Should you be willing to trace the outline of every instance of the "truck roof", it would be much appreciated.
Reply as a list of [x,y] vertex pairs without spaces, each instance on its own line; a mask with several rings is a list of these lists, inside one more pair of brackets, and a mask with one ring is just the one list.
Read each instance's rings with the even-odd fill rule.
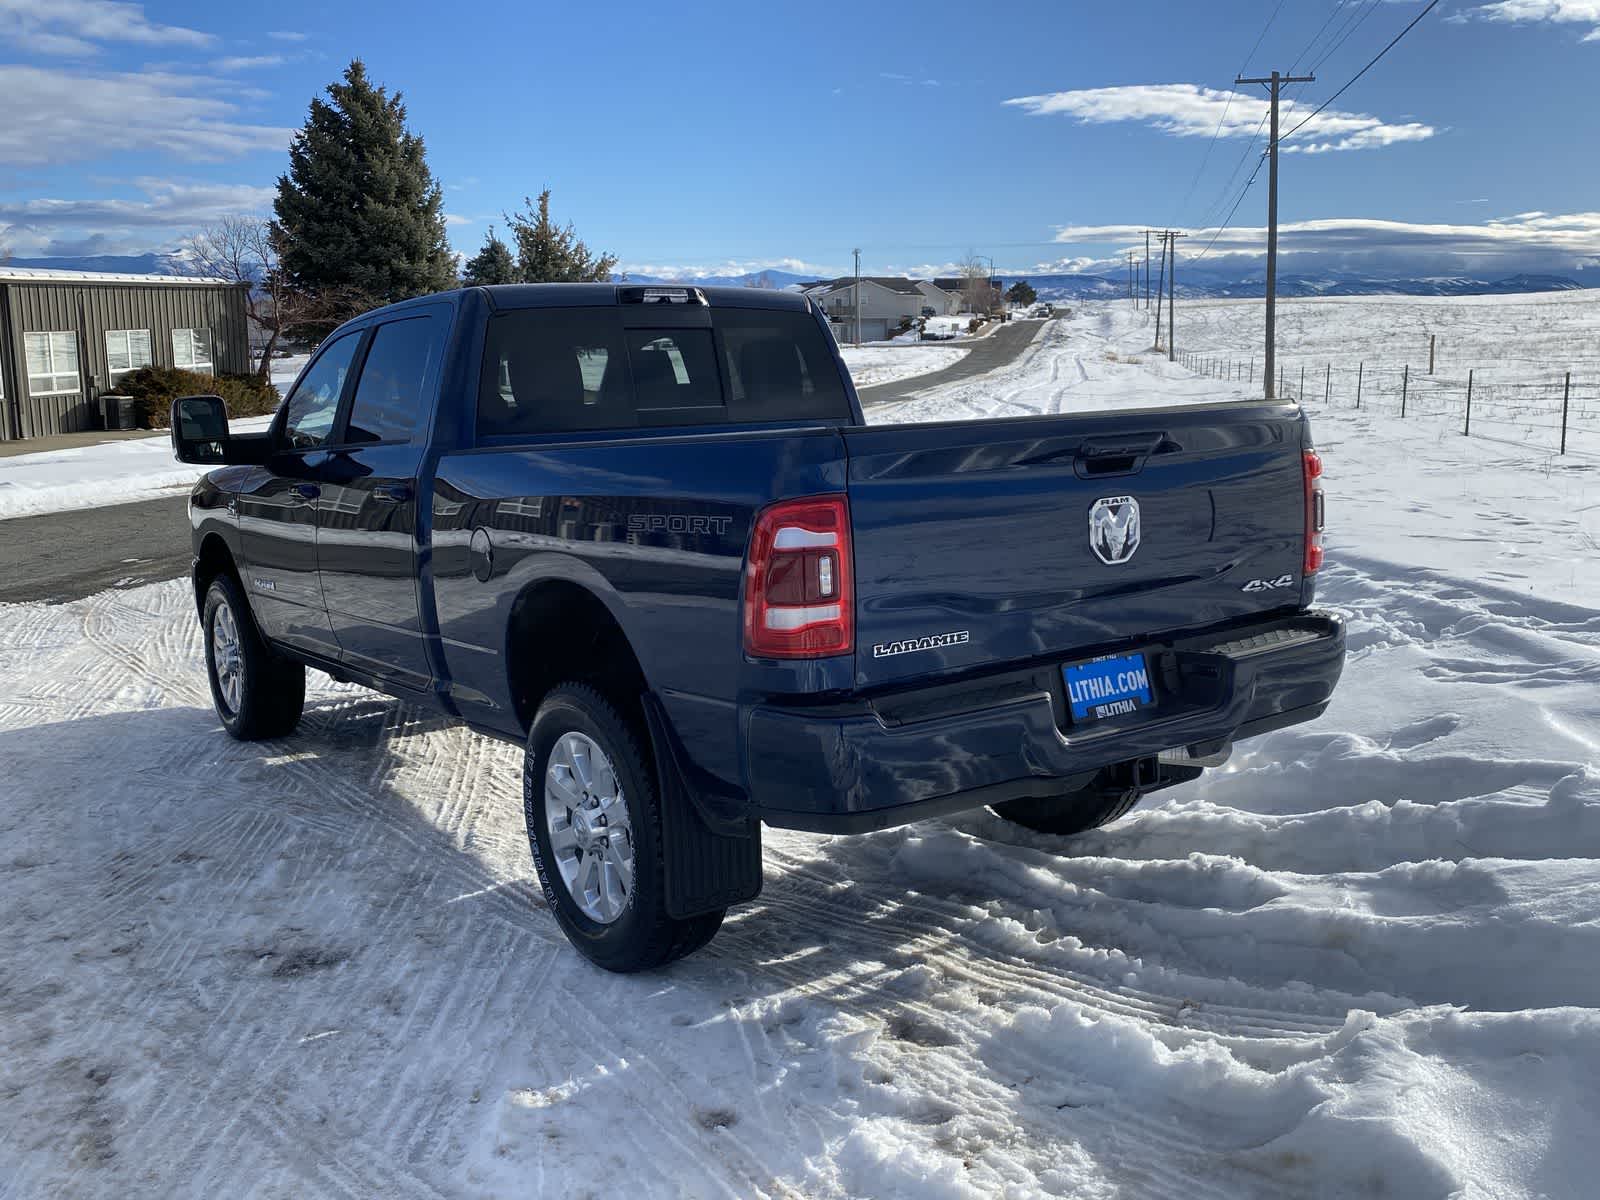
[[487,294],[495,309],[510,309],[552,306],[598,306],[620,304],[619,295],[624,290],[690,288],[702,293],[711,307],[765,308],[803,311],[808,307],[805,296],[769,289],[716,286],[701,286],[691,283],[638,283],[623,281],[602,283],[550,283],[490,285],[478,289]]

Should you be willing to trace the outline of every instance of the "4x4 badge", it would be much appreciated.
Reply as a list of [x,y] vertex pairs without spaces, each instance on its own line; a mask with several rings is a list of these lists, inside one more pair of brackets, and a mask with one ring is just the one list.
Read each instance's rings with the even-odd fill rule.
[[1140,505],[1132,495],[1097,499],[1089,509],[1089,541],[1092,550],[1103,563],[1115,565],[1127,562],[1134,556],[1141,542]]

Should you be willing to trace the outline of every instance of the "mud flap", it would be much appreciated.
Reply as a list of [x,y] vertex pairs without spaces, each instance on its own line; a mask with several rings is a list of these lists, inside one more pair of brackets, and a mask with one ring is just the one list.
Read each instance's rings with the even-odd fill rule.
[[733,815],[742,805],[733,798],[713,793],[708,781],[699,778],[679,747],[657,696],[647,691],[642,698],[656,771],[662,815],[663,858],[667,911],[672,918],[684,919],[753,899],[761,892],[762,880],[760,825],[753,817]]

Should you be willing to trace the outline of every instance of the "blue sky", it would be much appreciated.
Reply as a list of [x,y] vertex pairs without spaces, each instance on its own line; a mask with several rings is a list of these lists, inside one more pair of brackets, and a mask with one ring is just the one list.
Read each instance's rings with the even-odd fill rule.
[[[504,210],[548,184],[557,213],[630,268],[842,270],[859,244],[868,271],[931,272],[976,251],[1008,273],[1101,266],[1150,223],[1192,229],[1189,254],[1208,244],[1258,158],[1259,93],[1229,97],[1234,75],[1318,62],[1318,83],[1292,92],[1300,117],[1329,96],[1423,8],[1423,0],[1196,0],[848,6],[808,3],[388,4],[133,4],[110,0],[0,0],[0,97],[14,118],[0,124],[0,244],[17,256],[166,249],[223,212],[264,211],[310,97],[359,55],[377,80],[402,91],[445,192],[454,244],[469,254]],[[1330,265],[1413,271],[1600,270],[1600,158],[1586,150],[1600,64],[1600,0],[1443,0],[1415,31],[1285,150],[1282,213],[1291,270]],[[1213,264],[1249,266],[1260,254],[1266,194],[1264,171],[1211,251]]]

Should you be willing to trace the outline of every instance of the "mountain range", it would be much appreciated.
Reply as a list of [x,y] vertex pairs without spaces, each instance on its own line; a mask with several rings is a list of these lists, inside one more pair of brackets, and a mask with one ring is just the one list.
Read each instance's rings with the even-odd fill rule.
[[[1523,273],[1504,277],[1475,276],[1391,277],[1344,272],[1330,272],[1311,275],[1281,274],[1277,283],[1280,297],[1359,296],[1389,294],[1420,296],[1465,296],[1577,290],[1600,282],[1546,274]],[[193,262],[183,250],[140,254],[11,259],[9,265],[18,267],[134,274],[191,274]],[[1114,299],[1127,295],[1127,278],[1117,274],[1001,274],[1006,283],[1027,278],[1042,300]],[[1210,271],[1200,268],[1187,273],[1180,270],[1176,293],[1187,298],[1258,298],[1264,295],[1264,278],[1258,271],[1242,275],[1226,270]],[[628,280],[643,283],[683,282],[711,286],[769,286],[781,288],[816,278],[778,270],[734,274],[702,274],[672,277],[629,273]]]

